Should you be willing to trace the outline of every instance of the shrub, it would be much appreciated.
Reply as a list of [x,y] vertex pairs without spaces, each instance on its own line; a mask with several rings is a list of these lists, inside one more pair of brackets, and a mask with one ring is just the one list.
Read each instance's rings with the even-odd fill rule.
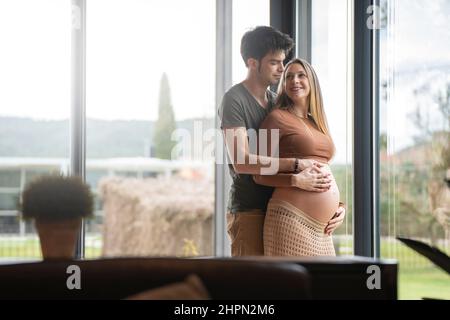
[[25,188],[22,194],[22,202],[20,206],[21,215],[23,219],[58,220],[64,220],[92,216],[94,200],[88,185],[83,182],[79,177],[52,174],[41,176],[31,181]]

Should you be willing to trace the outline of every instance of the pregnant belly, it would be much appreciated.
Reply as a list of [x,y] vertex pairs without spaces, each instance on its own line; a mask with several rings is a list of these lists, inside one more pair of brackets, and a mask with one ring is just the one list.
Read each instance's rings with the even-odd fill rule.
[[333,176],[332,179],[331,186],[328,191],[322,192],[315,192],[307,191],[296,188],[276,188],[272,196],[273,199],[282,200],[287,201],[313,218],[321,222],[325,223],[329,221],[335,213],[339,204],[340,196],[338,188]]

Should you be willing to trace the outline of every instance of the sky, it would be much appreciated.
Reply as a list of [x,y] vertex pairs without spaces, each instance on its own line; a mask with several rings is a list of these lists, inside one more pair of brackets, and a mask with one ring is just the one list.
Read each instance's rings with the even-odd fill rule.
[[[184,1],[179,0],[87,0],[86,45],[86,105],[88,117],[103,119],[125,119],[156,120],[157,114],[159,84],[163,71],[168,74],[176,120],[197,117],[213,117],[215,113],[215,1],[209,0]],[[0,85],[2,92],[0,96],[0,115],[8,115],[50,119],[68,118],[70,111],[71,27],[71,2],[58,0],[0,0],[0,40],[3,48],[0,52]],[[256,25],[269,23],[269,0],[241,0],[234,5],[233,42],[233,79],[242,79],[245,75],[246,69],[239,55],[239,43],[241,35],[250,28]]]
[[[390,97],[387,103],[380,102],[380,131],[388,134],[388,151],[393,153],[414,143],[414,137],[418,136],[420,132],[411,120],[411,116],[418,107],[424,117],[429,118],[431,129],[435,130],[450,129],[442,118],[435,100],[436,96],[443,92],[446,83],[450,83],[450,30],[448,26],[450,19],[450,0],[438,0],[428,1],[426,7],[421,0],[396,0],[390,7],[396,14],[388,22],[388,28],[383,28],[380,33],[381,39],[380,57],[381,63],[381,79],[389,81],[387,92]],[[419,95],[415,95],[414,91],[426,86],[427,90]]]
[[[168,74],[176,120],[198,117],[214,117],[216,112],[215,90],[215,0],[87,0],[87,53],[86,104],[88,117],[109,120],[157,120],[159,82],[164,71]],[[70,116],[71,32],[71,0],[0,0],[0,116],[15,116],[45,119],[66,119]],[[338,147],[337,160],[341,162],[351,158],[351,117],[348,64],[350,39],[347,35],[347,0],[313,0],[313,64],[318,74],[323,92],[326,111],[333,136]],[[450,65],[450,31],[449,26],[450,2],[445,0],[430,0],[425,7],[422,0],[399,0],[389,2],[395,4],[396,19],[394,33],[395,46],[382,46],[382,60],[385,64],[388,56],[393,59],[398,80],[408,70],[420,68],[425,69],[432,65]],[[233,3],[232,67],[234,84],[244,79],[246,70],[239,52],[240,39],[244,32],[255,26],[269,24],[269,0],[240,0]],[[398,138],[397,145],[404,146],[410,141],[405,137],[410,134],[406,120],[397,123],[391,119],[405,118],[413,106],[407,90],[412,90],[411,81],[397,80],[395,110],[382,109],[382,127]],[[382,40],[386,40],[386,30],[381,30]]]

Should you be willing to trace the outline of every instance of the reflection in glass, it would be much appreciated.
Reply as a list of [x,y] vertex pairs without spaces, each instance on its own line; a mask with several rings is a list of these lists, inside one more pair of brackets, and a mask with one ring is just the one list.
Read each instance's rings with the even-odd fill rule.
[[[96,195],[96,219],[89,222],[86,232],[86,256],[183,256],[212,255],[213,243],[214,185],[213,156],[204,157],[202,151],[208,141],[203,140],[205,131],[214,128],[215,102],[215,1],[204,0],[187,2],[180,0],[149,1],[99,0],[89,3],[87,18],[88,35],[87,40],[87,179]],[[174,152],[175,145],[185,142],[181,138],[186,133],[189,147],[181,152]]]
[[350,1],[344,0],[314,0],[312,4],[312,64],[316,71],[321,85],[325,110],[332,137],[335,143],[336,151],[334,158],[330,161],[331,169],[338,185],[341,196],[340,201],[345,203],[346,209],[346,217],[344,223],[335,230],[333,237],[337,255],[353,255],[352,216],[352,147],[352,85],[350,76],[352,72],[351,65],[351,35],[349,25],[351,21]]
[[432,1],[426,8],[421,1],[385,1],[381,2],[381,26],[380,77],[381,81],[380,114],[380,209],[381,253],[382,257],[398,258],[400,267],[399,294],[400,299],[418,299],[425,297],[450,299],[450,289],[448,276],[426,259],[420,256],[397,241],[394,237],[399,236],[421,240],[449,253],[450,190],[444,181],[447,171],[450,167],[450,60],[448,54],[450,50],[450,35],[447,18],[450,13],[450,3],[446,1]]
[[71,24],[71,1],[41,0],[19,0],[15,1],[0,1],[0,37],[1,41],[0,60],[0,128],[1,132],[0,145],[0,260],[4,259],[11,260],[40,258],[39,241],[31,221],[21,221],[18,216],[17,205],[19,196],[25,185],[37,176],[53,171],[67,173],[69,152],[70,74]]

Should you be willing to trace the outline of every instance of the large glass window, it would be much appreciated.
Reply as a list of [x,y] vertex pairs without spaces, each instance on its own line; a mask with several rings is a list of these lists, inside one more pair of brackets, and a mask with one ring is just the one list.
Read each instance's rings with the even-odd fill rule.
[[233,1],[232,8],[232,21],[233,19],[232,28],[232,80],[233,84],[237,84],[245,79],[247,75],[247,69],[240,53],[240,49],[241,39],[244,33],[258,26],[270,26],[270,0],[241,0],[239,1]]
[[398,259],[400,268],[399,281],[399,299],[419,299],[425,297],[450,299],[450,283],[447,275],[426,259],[406,247],[396,240],[397,236],[420,240],[437,247],[445,252],[449,253],[450,189],[443,179],[450,179],[450,121],[449,117],[450,101],[450,34],[448,27],[448,17],[450,13],[450,3],[446,1],[429,1],[425,7],[422,1],[383,1],[381,3],[380,95],[380,196],[381,256]]
[[214,169],[214,154],[207,154],[214,142],[207,131],[214,129],[215,105],[215,1],[206,0],[196,1],[171,0],[155,1],[96,0],[88,2],[87,27],[87,179],[97,196],[96,218],[88,222],[86,230],[86,256],[167,255],[176,256],[213,255]]
[[321,86],[326,114],[332,137],[335,144],[336,152],[330,163],[333,174],[339,188],[341,200],[346,206],[346,216],[345,221],[334,233],[333,238],[337,255],[349,255],[353,253],[352,218],[353,214],[352,207],[352,122],[353,113],[352,90],[353,85],[351,76],[352,72],[352,62],[351,57],[352,41],[351,24],[352,20],[351,7],[351,0],[313,0],[312,5],[312,30],[311,41],[312,64],[317,74]]
[[[209,130],[214,129],[215,105],[215,2],[207,0],[187,2],[179,0],[163,1],[98,1],[87,2],[87,76],[86,80],[87,136],[86,180],[96,195],[94,218],[86,221],[86,257],[129,255],[175,255],[180,256],[213,254],[214,162],[214,136]],[[39,244],[31,223],[18,221],[17,201],[25,185],[37,176],[52,172],[69,173],[69,141],[71,30],[71,3],[53,0],[33,1],[3,1],[0,9],[0,38],[5,49],[0,52],[0,84],[4,89],[0,98],[0,125],[2,136],[0,143],[0,256],[9,258],[26,257],[40,257]],[[237,1],[233,6],[233,79],[243,80],[246,71],[239,54],[240,38],[246,30],[258,25],[269,25],[269,1]]]
[[20,193],[31,178],[50,171],[67,172],[69,149],[70,78],[71,12],[70,1],[48,0],[0,1],[0,86],[1,90],[0,99],[0,259],[39,258],[41,254],[37,236],[31,223],[19,220],[17,208]]

